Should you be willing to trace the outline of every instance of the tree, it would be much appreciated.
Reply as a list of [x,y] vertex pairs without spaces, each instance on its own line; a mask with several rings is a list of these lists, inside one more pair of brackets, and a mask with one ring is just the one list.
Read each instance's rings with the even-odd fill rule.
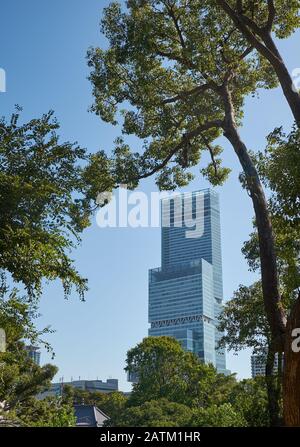
[[233,298],[225,304],[223,311],[219,318],[219,330],[226,333],[221,339],[219,343],[221,347],[227,346],[228,349],[237,352],[241,349],[248,347],[252,348],[254,353],[262,356],[264,360],[267,354],[266,365],[266,382],[268,394],[268,403],[269,421],[271,426],[277,426],[281,424],[281,413],[280,402],[282,386],[281,385],[282,376],[281,372],[282,356],[279,356],[279,367],[278,374],[274,376],[274,371],[275,353],[272,347],[272,336],[264,310],[261,286],[261,282],[257,282],[248,287],[242,286],[235,292]]
[[261,427],[270,425],[270,418],[268,406],[267,386],[264,377],[258,377],[254,379],[245,379],[237,383],[235,387],[233,388],[229,397],[229,402],[232,406],[241,416],[245,421],[247,426],[252,427],[261,426]]
[[[59,124],[53,117],[52,111],[38,119],[34,119],[24,124],[19,124],[20,118],[18,110],[9,121],[2,118],[0,124],[0,269],[6,273],[10,274],[15,282],[20,282],[26,289],[29,298],[37,297],[41,292],[41,279],[51,280],[60,279],[63,285],[65,293],[69,295],[71,286],[74,284],[82,299],[87,287],[86,280],[78,274],[68,253],[80,242],[80,234],[89,224],[89,219],[96,199],[97,191],[101,191],[102,176],[104,165],[100,174],[94,167],[94,156],[88,155],[85,150],[74,144],[68,143],[60,143],[58,134]],[[106,181],[105,185],[106,191],[109,187]],[[98,154],[96,160],[102,155]]]
[[195,406],[200,407],[208,406],[212,403],[221,404],[225,402],[228,395],[235,383],[235,378],[232,376],[225,376],[216,372],[215,368],[211,365],[207,365],[200,361],[194,354],[184,351],[179,342],[173,338],[163,336],[161,337],[150,337],[146,338],[134,348],[128,351],[125,370],[130,373],[135,373],[138,377],[138,383],[133,385],[133,390],[128,401],[128,405],[136,406],[151,400],[158,400],[164,398],[172,402],[176,402],[189,406]]
[[221,166],[221,147],[214,144],[214,140],[222,134],[231,144],[238,158],[244,173],[246,186],[253,204],[258,234],[262,287],[265,310],[271,330],[275,350],[282,352],[285,340],[286,318],[284,312],[278,282],[277,264],[272,224],[263,188],[252,156],[239,134],[238,128],[242,120],[244,98],[260,87],[272,88],[276,86],[277,78],[271,69],[269,61],[253,51],[253,45],[235,30],[230,18],[210,2],[196,0],[188,3],[184,0],[128,0],[125,13],[115,1],[105,10],[101,28],[108,39],[108,50],[94,48],[89,51],[88,57],[95,100],[92,110],[106,121],[116,125],[119,114],[123,119],[122,131],[124,135],[133,134],[143,140],[143,151],[132,153],[123,139],[118,139],[111,163],[111,176],[116,179],[116,184],[125,183],[134,188],[140,179],[157,174],[157,182],[160,188],[170,189],[187,184],[191,178],[190,168],[198,164],[202,151],[207,150],[211,157],[211,163],[201,170],[213,184],[222,184],[228,175],[228,169]]
[[172,426],[176,427],[193,426],[261,426],[268,425],[269,421],[267,407],[267,395],[265,382],[260,379],[237,382],[233,376],[225,376],[217,373],[213,367],[203,363],[191,353],[186,353],[175,339],[168,337],[148,337],[128,352],[126,371],[137,373],[139,378],[138,383],[134,384],[132,393],[127,397],[123,393],[115,392],[106,394],[77,389],[67,385],[63,386],[62,402],[69,405],[85,403],[95,405],[105,412],[111,418],[105,425],[114,427],[123,426],[163,427]]
[[41,400],[32,397],[17,409],[16,414],[22,425],[38,427],[71,427],[76,425],[76,419],[73,406],[62,402],[60,398],[54,397],[47,397]]
[[135,427],[180,427],[189,426],[192,414],[191,409],[185,405],[172,402],[170,402],[166,399],[162,399],[158,400],[152,400],[144,403],[139,406],[128,407],[122,414],[121,421],[118,426]]
[[235,291],[232,299],[225,303],[223,310],[219,318],[219,328],[224,334],[219,344],[223,347],[236,352],[247,347],[252,348],[256,353],[264,350],[271,344],[271,335],[268,323],[264,310],[261,286],[259,281],[250,286],[246,286],[240,285],[237,291]]
[[0,327],[4,329],[6,334],[6,351],[0,353],[0,401],[2,404],[2,412],[18,416],[18,412],[22,406],[40,392],[49,387],[52,379],[57,372],[57,368],[53,365],[47,364],[41,367],[34,363],[29,357],[25,348],[24,340],[26,339],[32,342],[42,341],[40,337],[49,331],[48,327],[40,332],[35,328],[34,319],[36,316],[36,306],[33,304],[28,304],[25,300],[18,297],[15,289],[6,298],[7,288],[2,285],[0,300]]
[[91,392],[84,390],[77,389],[69,385],[65,385],[63,388],[63,393],[62,398],[65,403],[74,405],[83,403],[97,406],[102,411],[109,416],[109,420],[106,422],[106,426],[118,426],[123,416],[122,416],[127,404],[127,397],[121,392],[102,393],[100,392]]
[[192,420],[191,418],[190,426],[199,427],[242,427],[246,425],[245,421],[239,412],[234,409],[231,404],[227,403],[218,407],[217,405],[213,405],[207,408],[202,408],[194,410]]
[[[275,240],[276,250],[278,257],[278,271],[283,300],[288,318],[284,354],[285,358],[284,365],[284,381],[283,392],[284,396],[289,396],[289,399],[284,399],[284,418],[286,425],[300,425],[300,395],[297,385],[300,379],[299,354],[292,351],[293,331],[299,327],[300,317],[300,280],[299,259],[300,237],[299,201],[300,187],[298,171],[297,167],[300,161],[299,149],[300,137],[299,129],[294,127],[288,136],[281,128],[275,129],[268,137],[268,145],[264,152],[258,154],[257,165],[264,183],[272,192],[269,204],[276,236]],[[244,246],[243,251],[251,268],[256,271],[259,267],[258,254],[257,233],[253,233],[250,239]],[[279,359],[281,354],[280,350]]]
[[270,0],[257,2],[253,0],[245,2],[244,0],[234,1],[216,0],[216,4],[220,6],[225,13],[231,18],[235,26],[248,41],[250,45],[256,49],[260,56],[266,59],[271,65],[279,81],[286,99],[289,105],[298,126],[300,126],[300,97],[299,92],[295,87],[288,69],[273,38],[273,35],[280,39],[287,38],[298,28],[300,23],[299,14],[300,5],[298,0]]

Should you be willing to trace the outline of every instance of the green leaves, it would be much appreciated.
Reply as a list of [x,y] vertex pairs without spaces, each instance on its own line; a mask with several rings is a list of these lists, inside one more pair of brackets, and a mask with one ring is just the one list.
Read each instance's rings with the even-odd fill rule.
[[179,427],[190,426],[190,422],[192,414],[192,410],[185,405],[172,402],[170,402],[166,399],[160,399],[158,400],[152,400],[144,403],[139,406],[131,407],[127,409],[123,412],[121,420],[118,426],[133,427]]
[[259,281],[248,287],[241,285],[234,294],[233,298],[226,303],[222,313],[219,318],[219,330],[227,333],[221,338],[220,345],[236,352],[247,347],[251,347],[256,351],[262,350],[267,346],[271,339],[269,325],[265,314],[261,286]]
[[202,408],[195,410],[193,416],[189,425],[196,427],[242,427],[246,425],[246,421],[238,411],[236,411],[232,405],[227,403],[220,406],[214,405],[208,408]]
[[56,397],[47,397],[41,400],[34,398],[29,399],[26,403],[20,406],[17,410],[18,417],[22,425],[33,427],[71,427],[76,425],[76,419],[72,405],[62,403],[60,398]]
[[52,111],[38,119],[34,119],[24,124],[19,124],[19,113],[15,113],[10,121],[0,120],[0,269],[11,274],[14,281],[23,284],[30,298],[39,296],[41,292],[41,282],[43,278],[50,280],[60,279],[67,296],[74,285],[82,300],[87,287],[87,281],[77,272],[69,255],[70,251],[80,242],[80,233],[89,225],[97,194],[111,189],[113,184],[109,171],[109,161],[102,152],[89,157],[85,150],[73,143],[60,143],[58,133],[59,125],[53,117]]
[[199,360],[195,355],[189,352],[185,352],[178,341],[170,337],[148,337],[135,347],[128,352],[125,370],[130,373],[136,373],[139,379],[138,383],[134,385],[133,391],[127,404],[135,406],[147,401],[165,398],[172,402],[175,402],[190,406],[197,406],[206,407],[213,403],[218,405],[225,401],[228,392],[235,383],[235,379],[231,376],[226,377],[216,372],[215,368],[211,365],[206,365]]
[[[103,119],[113,124],[120,122],[123,135],[132,134],[143,140],[142,149],[139,154],[131,153],[130,147],[126,146],[126,163],[117,163],[117,169],[111,171],[117,184],[125,181],[136,185],[139,180],[162,170],[157,179],[157,183],[161,189],[172,189],[186,185],[192,178],[191,174],[183,172],[199,163],[201,152],[207,149],[202,140],[203,135],[209,144],[220,135],[225,114],[224,105],[220,92],[224,82],[229,82],[237,120],[241,120],[244,96],[263,86],[274,86],[275,78],[270,73],[269,64],[249,48],[247,41],[234,30],[230,19],[211,2],[196,1],[187,3],[182,0],[172,1],[127,1],[127,9],[123,10],[116,2],[105,8],[101,28],[108,40],[108,49],[93,48],[88,51],[88,63],[91,69],[90,79],[93,86],[94,102],[92,109]],[[221,166],[221,161],[217,158],[200,170],[213,185],[222,184],[229,174],[229,169]],[[116,141],[116,150],[111,159],[112,164],[119,156],[119,145]]]
[[300,158],[300,131],[295,125],[291,132],[287,135],[283,132],[282,128],[275,129],[268,137],[268,144],[265,152],[259,154],[258,163],[258,168],[265,183],[273,192],[271,200],[271,207],[274,214],[278,215],[295,226],[299,226],[300,218],[300,178],[299,174]]

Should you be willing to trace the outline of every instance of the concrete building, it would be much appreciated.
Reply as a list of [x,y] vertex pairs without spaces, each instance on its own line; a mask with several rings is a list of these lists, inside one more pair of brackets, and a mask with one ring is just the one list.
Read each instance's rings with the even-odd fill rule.
[[43,398],[47,396],[58,396],[62,395],[64,385],[68,385],[78,389],[87,391],[92,392],[98,392],[107,393],[115,391],[118,391],[118,379],[107,379],[106,383],[101,380],[73,380],[69,382],[60,381],[56,383],[52,383],[50,389],[38,395],[39,398]]

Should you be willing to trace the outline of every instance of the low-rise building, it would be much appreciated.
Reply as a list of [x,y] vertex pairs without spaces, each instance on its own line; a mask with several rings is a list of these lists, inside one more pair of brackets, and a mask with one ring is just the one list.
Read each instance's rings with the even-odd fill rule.
[[38,395],[38,398],[43,398],[49,396],[61,396],[63,392],[63,387],[67,385],[71,386],[77,389],[92,392],[98,392],[107,393],[111,392],[118,391],[118,379],[109,379],[105,382],[97,379],[98,380],[73,380],[69,382],[62,382],[52,383],[50,389],[43,392]]

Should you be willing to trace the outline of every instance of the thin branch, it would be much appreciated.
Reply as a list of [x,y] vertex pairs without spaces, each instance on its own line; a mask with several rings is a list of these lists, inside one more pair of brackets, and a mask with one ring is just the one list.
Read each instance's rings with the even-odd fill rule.
[[187,48],[186,47],[182,32],[179,25],[178,20],[178,18],[176,18],[173,9],[173,7],[169,8],[168,9],[169,14],[172,19],[178,35],[180,43],[183,49]]
[[164,168],[175,154],[194,138],[200,135],[203,131],[208,130],[214,128],[219,128],[223,127],[223,120],[214,120],[205,123],[192,131],[188,132],[183,135],[181,140],[168,155],[164,160],[148,172],[139,176],[137,180],[143,179],[151,176],[159,171]]
[[173,103],[179,100],[183,100],[188,98],[189,96],[198,94],[203,93],[210,89],[214,89],[215,87],[212,83],[208,83],[193,88],[193,89],[185,91],[179,92],[176,96],[163,100],[163,104],[168,104]]
[[218,167],[215,159],[212,145],[210,144],[208,140],[205,136],[206,135],[201,134],[201,138],[203,139],[204,143],[209,151],[212,163],[214,168],[215,174],[215,175],[218,179],[219,177]]
[[184,65],[188,67],[190,69],[196,69],[197,67],[196,65],[184,58],[175,54],[172,52],[166,52],[157,48],[156,49],[156,53],[160,56],[165,57],[170,60],[179,62]]

